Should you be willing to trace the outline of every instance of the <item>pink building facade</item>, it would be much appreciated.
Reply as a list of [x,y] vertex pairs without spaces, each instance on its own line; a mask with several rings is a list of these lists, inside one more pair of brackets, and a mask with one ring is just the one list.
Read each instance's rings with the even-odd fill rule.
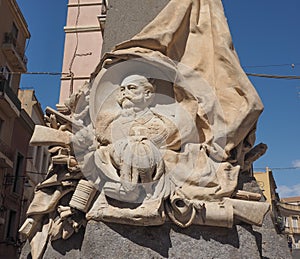
[[101,57],[101,51],[103,39],[102,37],[103,27],[103,19],[106,19],[103,15],[103,10],[105,10],[106,5],[106,1],[102,0],[69,0],[68,7],[68,11],[66,25],[64,28],[65,32],[65,40],[63,64],[61,81],[60,98],[57,107],[59,111],[64,111],[64,102],[72,93],[77,91],[86,81],[89,81],[90,75],[93,72]]

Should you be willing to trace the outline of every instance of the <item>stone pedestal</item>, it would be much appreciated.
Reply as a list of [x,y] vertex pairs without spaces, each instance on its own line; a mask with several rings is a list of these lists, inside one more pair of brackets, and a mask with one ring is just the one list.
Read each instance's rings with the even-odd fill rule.
[[[67,240],[57,240],[48,245],[45,253],[44,258],[68,258],[72,259],[79,258],[114,258],[118,259],[133,258],[139,259],[144,258],[185,258],[206,259],[210,258],[229,259],[259,259],[263,258],[278,259],[286,259],[291,258],[285,237],[276,233],[273,225],[269,216],[265,220],[263,227],[259,228],[253,228],[248,225],[239,225],[235,226],[231,229],[199,226],[192,226],[186,229],[182,229],[173,224],[166,224],[162,226],[154,227],[140,227],[99,222],[90,221],[85,230],[78,233]],[[21,258],[28,258],[28,246],[23,251]]]

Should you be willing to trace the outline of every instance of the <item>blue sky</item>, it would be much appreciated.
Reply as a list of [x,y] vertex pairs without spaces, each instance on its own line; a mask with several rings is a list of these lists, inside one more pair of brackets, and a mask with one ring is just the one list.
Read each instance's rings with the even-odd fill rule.
[[[300,8],[300,1],[296,0],[290,0],[285,2],[277,0],[262,0],[241,1],[223,0],[225,11],[231,31],[234,44],[239,56],[242,65],[245,71],[252,73],[281,74],[279,75],[300,75],[300,32],[299,28],[300,20],[299,12]],[[300,80],[286,80],[272,79],[249,77],[258,92],[264,104],[265,109],[259,120],[257,134],[257,143],[262,142],[266,143],[269,147],[267,153],[254,164],[255,168],[267,167],[273,168],[273,172],[278,188],[279,193],[281,197],[297,195],[300,196],[300,169],[280,170],[275,168],[286,168],[300,166],[300,139],[299,135],[300,131]],[[282,64],[295,64],[294,69],[291,65],[281,66],[253,67],[250,66],[277,65]]]
[[[64,27],[66,23],[67,7],[68,0],[35,1],[35,0],[17,0],[20,8],[27,22],[31,36],[27,46],[26,55],[28,58],[28,72],[61,72],[62,67],[64,44]],[[59,99],[60,83],[60,76],[32,75],[22,75],[21,88],[27,88],[34,89],[37,97],[43,108],[50,106],[54,108]]]
[[[299,28],[300,20],[300,0],[290,0],[285,2],[277,0],[245,0],[241,1],[223,0],[226,15],[232,35],[234,44],[245,72],[256,73],[286,75],[300,75],[300,32]],[[297,166],[300,167],[300,80],[284,80],[249,77],[264,103],[265,109],[259,120],[257,134],[257,143],[264,142],[269,146],[267,153],[254,164],[254,168],[263,168],[267,166],[271,168],[277,184],[280,197],[295,196],[300,196],[300,169],[283,169]],[[61,72],[63,57],[64,35],[63,28],[66,22],[67,6],[67,0],[37,1],[33,0],[17,1],[27,21],[31,35],[26,54],[28,58],[28,72]],[[37,96],[43,107],[49,106],[54,107],[58,103],[60,80],[60,76],[51,76],[23,75],[21,88],[34,88]]]

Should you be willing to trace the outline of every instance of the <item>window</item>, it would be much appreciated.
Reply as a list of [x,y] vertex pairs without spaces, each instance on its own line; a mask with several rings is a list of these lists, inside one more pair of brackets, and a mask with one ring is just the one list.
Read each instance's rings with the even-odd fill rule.
[[8,215],[8,222],[6,234],[6,238],[11,240],[15,240],[16,238],[16,212],[11,210],[9,210]]
[[17,157],[14,170],[15,170],[14,173],[13,190],[13,192],[19,193],[21,191],[22,187],[21,185],[22,181],[22,172],[24,156],[18,152]]
[[32,160],[32,164],[35,164],[36,160],[36,158],[37,146],[29,146],[28,153],[28,157]]
[[295,229],[299,228],[298,227],[298,218],[293,216],[292,219],[292,227]]
[[38,146],[37,149],[36,153],[35,166],[37,171],[40,172],[41,172],[42,166],[43,151],[43,147],[42,146]]
[[44,149],[43,150],[44,154],[43,152],[42,167],[41,173],[43,174],[47,173],[48,167],[48,163],[49,165],[48,160],[48,153],[47,153],[48,151]]
[[10,87],[11,87],[12,75],[10,70],[7,66],[6,68],[8,75],[6,81],[6,85]]
[[296,249],[300,249],[300,236],[298,235],[294,235],[295,247]]
[[15,23],[14,22],[12,28],[11,32],[13,39],[14,44],[15,42],[14,46],[16,43],[16,39],[17,41],[19,31]]
[[0,68],[0,81],[1,85],[5,86],[9,86],[10,87],[12,79],[12,75],[10,69],[6,66],[4,66]]
[[0,117],[0,137],[1,139],[1,134],[4,123],[4,119],[3,121]]
[[288,228],[289,228],[289,222],[288,218],[284,217],[285,227]]

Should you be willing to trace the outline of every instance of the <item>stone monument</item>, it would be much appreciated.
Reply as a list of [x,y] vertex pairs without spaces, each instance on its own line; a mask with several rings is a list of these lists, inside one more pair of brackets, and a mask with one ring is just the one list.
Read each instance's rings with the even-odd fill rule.
[[[53,258],[61,256],[91,258],[150,258],[154,257],[191,258],[261,258],[263,254],[259,241],[262,235],[251,226],[261,226],[269,207],[253,182],[251,164],[267,150],[263,143],[254,147],[256,124],[263,107],[259,97],[241,67],[232,43],[221,0],[170,0],[158,14],[133,37],[114,46],[113,50],[105,53],[89,82],[84,85],[79,92],[72,95],[66,104],[68,111],[64,115],[50,108],[46,109],[47,127],[37,125],[31,140],[31,145],[48,145],[52,160],[46,179],[36,187],[35,195],[27,213],[28,217],[20,230],[29,240],[32,258]],[[120,245],[127,247],[128,251],[116,250]]]

